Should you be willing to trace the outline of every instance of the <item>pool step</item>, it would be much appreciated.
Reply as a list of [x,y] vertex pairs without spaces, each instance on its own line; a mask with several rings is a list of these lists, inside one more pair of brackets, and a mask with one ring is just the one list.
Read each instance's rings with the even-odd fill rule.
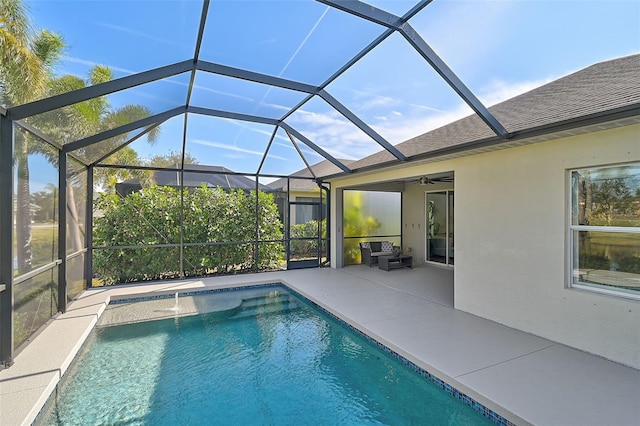
[[204,314],[222,320],[229,318],[234,319],[281,312],[299,308],[295,303],[295,299],[287,293],[276,289],[266,292],[263,288],[249,293],[224,292],[217,294],[180,296],[176,302],[174,298],[162,298],[138,301],[130,303],[123,303],[111,304],[106,308],[99,321],[98,327],[109,326],[191,316],[200,314]]
[[279,313],[301,308],[292,297],[283,293],[284,294],[271,295],[264,297],[254,297],[243,300],[238,312],[230,317],[233,319],[252,317],[260,315]]

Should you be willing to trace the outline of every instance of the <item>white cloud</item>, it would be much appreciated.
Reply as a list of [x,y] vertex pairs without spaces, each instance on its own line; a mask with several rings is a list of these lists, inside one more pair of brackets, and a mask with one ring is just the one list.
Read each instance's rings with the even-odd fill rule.
[[109,29],[138,37],[143,38],[171,46],[178,47],[189,47],[173,42],[172,40],[164,39],[130,28],[111,24],[98,22],[94,22],[95,25],[104,27]]
[[[199,139],[194,139],[190,142],[201,145],[217,148],[230,151],[244,153],[248,154],[262,157],[264,155],[264,151],[257,151],[243,148],[236,146],[223,143],[216,142]],[[288,159],[283,157],[270,155],[269,157],[285,161],[289,161]],[[242,156],[232,157],[233,158],[243,158]]]
[[263,106],[279,110],[287,112],[291,110],[291,107],[281,105],[277,104],[270,103],[264,102],[260,102],[260,105]]
[[548,83],[556,79],[550,77],[545,79],[528,81],[509,83],[502,80],[494,80],[482,89],[482,95],[478,95],[478,97],[485,106],[491,106],[529,91]]
[[269,131],[256,127],[248,122],[237,120],[223,118],[223,120],[227,120],[231,124],[236,126],[242,129],[242,131],[246,130],[263,135],[271,137],[274,129],[270,129]]
[[369,147],[370,138],[367,135],[345,119],[338,112],[318,113],[303,110],[299,110],[287,120],[290,124],[310,140],[328,153],[335,157],[346,159],[355,159],[372,152]]
[[[70,56],[64,56],[63,61],[87,66],[88,68],[92,68],[99,65],[104,65],[108,66],[111,70],[119,72],[125,74],[129,75],[137,73],[139,71],[135,71],[106,64],[100,64],[96,62]],[[83,78],[87,78],[86,74],[85,76],[80,76]]]
[[356,108],[362,110],[368,110],[376,108],[385,107],[395,106],[401,104],[402,101],[390,97],[367,93],[363,92],[359,92],[359,98],[363,98],[364,100],[357,102]]
[[377,123],[371,126],[391,143],[396,144],[400,143],[419,135],[438,128],[464,117],[472,113],[472,109],[465,104],[461,103],[456,108],[436,115],[430,114],[422,114],[400,119],[393,118],[383,123]]
[[194,89],[196,89],[225,96],[244,100],[250,102],[255,102],[255,99],[233,93],[216,90],[211,88],[198,85],[194,85]]
[[[340,158],[359,159],[382,149],[379,145],[365,134],[342,118],[337,112],[321,113],[300,110],[290,118],[292,126],[332,155]],[[391,143],[396,144],[438,128],[474,113],[461,99],[457,106],[448,110],[438,111],[435,115],[432,108],[419,110],[414,107],[403,111],[391,110],[386,113],[374,116],[375,121],[367,123],[377,132],[384,137]],[[555,79],[550,77],[546,79],[511,83],[498,80],[493,81],[479,91],[477,96],[487,107],[531,90]]]

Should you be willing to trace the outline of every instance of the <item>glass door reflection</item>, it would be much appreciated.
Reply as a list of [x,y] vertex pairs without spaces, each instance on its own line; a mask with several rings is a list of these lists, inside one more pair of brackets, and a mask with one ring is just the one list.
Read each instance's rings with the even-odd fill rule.
[[454,265],[454,216],[453,212],[454,204],[454,195],[453,191],[439,191],[426,193],[426,261],[450,265]]

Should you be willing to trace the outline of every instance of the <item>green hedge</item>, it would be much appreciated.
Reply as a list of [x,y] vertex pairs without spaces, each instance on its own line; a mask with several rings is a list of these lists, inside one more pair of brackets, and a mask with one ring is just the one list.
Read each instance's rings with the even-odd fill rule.
[[303,223],[291,225],[290,232],[290,238],[306,238],[303,240],[290,240],[290,249],[292,257],[299,259],[317,258],[318,254],[318,229],[320,226],[320,231],[323,238],[326,238],[326,219],[323,219],[320,223],[316,220],[310,220]]
[[[278,268],[282,259],[283,247],[281,242],[259,244],[258,255],[256,260],[255,244],[236,244],[245,241],[255,241],[282,240],[282,229],[273,195],[258,191],[258,217],[256,218],[256,191],[248,193],[239,190],[227,192],[220,188],[203,187],[184,190],[184,244],[215,242],[226,244],[185,246],[183,267],[185,276],[197,276]],[[153,186],[123,197],[113,194],[102,194],[95,203],[96,213],[93,246],[124,246],[154,244],[180,244],[181,202],[180,191],[170,187]],[[105,284],[180,277],[179,247],[120,249],[94,249],[93,270]]]

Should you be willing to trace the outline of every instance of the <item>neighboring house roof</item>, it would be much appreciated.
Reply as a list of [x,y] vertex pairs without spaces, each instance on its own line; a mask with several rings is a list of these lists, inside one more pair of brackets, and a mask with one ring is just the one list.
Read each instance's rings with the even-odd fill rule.
[[[581,127],[590,118],[601,116],[611,116],[615,114],[640,115],[640,55],[633,55],[596,64],[488,108],[503,125],[515,138],[533,135],[536,130],[552,132],[561,125],[575,121],[573,127]],[[422,157],[430,154],[435,155],[457,148],[475,147],[482,142],[506,142],[496,136],[480,118],[474,114],[396,145],[399,150],[408,157]],[[354,170],[397,161],[388,151],[381,151],[352,163],[349,167]]]
[[[256,181],[245,176],[233,174],[233,171],[221,166],[195,165],[185,165],[185,169],[204,171],[210,173],[202,173],[194,171],[185,171],[183,176],[184,182],[184,187],[199,187],[203,185],[211,187],[220,187],[224,189],[256,190]],[[179,186],[180,178],[180,170],[158,170],[154,172],[154,179],[157,185],[164,186]],[[132,179],[116,184],[117,192],[121,194],[128,194],[141,188],[139,179]],[[265,185],[259,184],[259,190],[270,192],[272,190]],[[169,167],[178,169],[179,165],[173,165]]]
[[[340,169],[328,160],[324,160],[310,166],[317,178],[343,172]],[[314,180],[308,179],[292,179],[290,191],[313,191],[318,190],[318,185]],[[266,185],[273,190],[283,191],[287,191],[287,178],[281,178]],[[305,168],[297,171],[289,175],[289,178],[304,177],[313,177],[309,169],[305,167]],[[354,160],[339,159],[338,161],[347,166],[354,162]]]

